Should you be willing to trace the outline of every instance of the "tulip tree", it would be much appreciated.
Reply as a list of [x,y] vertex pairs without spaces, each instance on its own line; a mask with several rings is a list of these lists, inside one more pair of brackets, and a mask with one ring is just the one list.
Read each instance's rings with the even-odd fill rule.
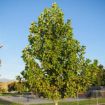
[[[83,90],[85,86],[86,85],[83,86],[82,81],[85,79],[82,79],[86,77],[86,73],[84,73],[85,75],[80,76],[82,72],[86,69],[83,67],[85,63],[84,57],[84,53],[85,47],[80,45],[79,41],[74,38],[71,25],[71,21],[69,20],[68,19],[66,23],[64,20],[64,15],[62,11],[55,2],[51,8],[46,8],[41,14],[38,18],[38,22],[32,22],[31,26],[30,27],[30,34],[28,37],[29,44],[24,48],[22,57],[25,63],[25,69],[22,73],[23,76],[29,84],[32,91],[36,93],[43,93],[44,96],[48,98],[53,100],[55,103],[55,105],[58,105],[58,101],[63,98],[68,97],[75,97],[77,91],[79,92]],[[83,82],[83,83],[87,83],[85,82]]]

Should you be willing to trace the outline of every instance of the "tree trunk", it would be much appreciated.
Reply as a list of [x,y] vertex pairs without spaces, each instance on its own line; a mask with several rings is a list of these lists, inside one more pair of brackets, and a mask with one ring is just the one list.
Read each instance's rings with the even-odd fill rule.
[[54,101],[55,105],[58,105],[58,101]]
[[78,96],[78,90],[76,94],[77,105],[79,105]]

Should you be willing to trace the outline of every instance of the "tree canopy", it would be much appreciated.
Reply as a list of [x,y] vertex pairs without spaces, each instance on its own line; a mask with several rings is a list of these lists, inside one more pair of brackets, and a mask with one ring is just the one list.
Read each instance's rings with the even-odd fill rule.
[[28,37],[29,44],[24,48],[22,57],[25,63],[25,68],[23,72],[21,73],[26,80],[29,84],[32,91],[36,93],[42,93],[47,97],[54,100],[55,104],[57,105],[57,103],[61,98],[70,97],[75,97],[77,93],[78,92],[85,91],[90,84],[91,84],[90,75],[91,77],[90,69],[93,65],[90,65],[90,60],[84,58],[85,50],[85,46],[82,46],[79,41],[74,38],[73,31],[71,25],[71,20],[64,21],[64,15],[62,11],[55,2],[51,8],[45,8],[44,10],[38,18],[38,22],[32,22],[31,26],[30,27],[30,34]]

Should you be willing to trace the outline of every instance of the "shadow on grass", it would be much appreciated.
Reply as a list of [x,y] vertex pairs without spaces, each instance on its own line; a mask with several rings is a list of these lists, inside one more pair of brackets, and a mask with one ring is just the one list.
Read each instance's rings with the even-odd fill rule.
[[0,105],[21,105],[19,104],[13,103],[9,101],[1,99],[0,100]]

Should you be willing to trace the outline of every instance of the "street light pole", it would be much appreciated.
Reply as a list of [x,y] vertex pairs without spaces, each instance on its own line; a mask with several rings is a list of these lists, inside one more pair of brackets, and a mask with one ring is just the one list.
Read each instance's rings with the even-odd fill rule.
[[4,47],[2,46],[4,45],[0,45],[0,48]]
[[[0,48],[4,47],[2,46],[4,45],[0,45]],[[1,58],[0,60],[0,67],[1,65]]]

